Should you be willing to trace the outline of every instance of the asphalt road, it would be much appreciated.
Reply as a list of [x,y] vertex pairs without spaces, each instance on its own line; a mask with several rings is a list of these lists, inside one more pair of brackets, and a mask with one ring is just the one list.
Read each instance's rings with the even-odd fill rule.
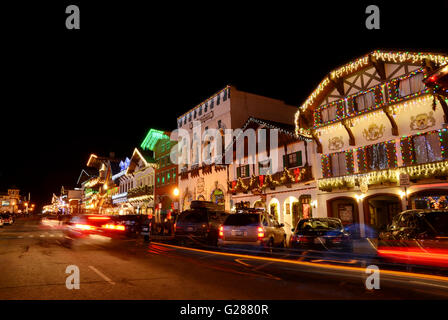
[[[323,263],[312,263],[294,259],[283,261],[264,256],[258,257],[196,249],[183,248],[163,243],[145,243],[141,240],[127,240],[111,243],[94,239],[80,242],[69,248],[62,245],[63,236],[61,231],[56,229],[43,229],[38,219],[21,218],[13,225],[0,228],[0,299],[172,299],[199,300],[220,299],[224,300],[235,299],[267,299],[352,299],[446,299],[448,295],[448,278],[428,277],[390,272],[381,273],[381,285],[379,290],[367,290],[365,286],[366,272],[360,267],[339,265],[333,266]],[[69,290],[66,286],[66,267],[76,265],[80,271],[80,289]]]

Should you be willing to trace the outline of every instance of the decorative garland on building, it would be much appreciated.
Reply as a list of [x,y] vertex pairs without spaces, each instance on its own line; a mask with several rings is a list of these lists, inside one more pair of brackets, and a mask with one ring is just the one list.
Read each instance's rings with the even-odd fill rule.
[[299,122],[300,114],[306,111],[315,102],[331,83],[330,78],[334,80],[347,74],[355,72],[366,66],[370,63],[369,57],[377,61],[400,63],[408,62],[414,64],[421,64],[425,59],[429,59],[430,61],[434,62],[436,66],[448,64],[448,56],[439,54],[417,52],[402,52],[398,51],[394,52],[389,52],[380,50],[376,50],[336,69],[330,72],[330,76],[326,76],[313,91],[299,108],[295,115],[296,134],[300,134],[312,138],[311,130],[300,127]]
[[[280,177],[274,180],[273,175],[268,175],[252,176],[247,184],[244,181],[241,177],[234,181],[229,182],[229,192],[234,194],[237,193],[247,193],[248,191],[257,192],[262,192],[266,188],[274,189],[279,186],[284,185],[288,186],[289,185],[300,182],[306,179],[309,173],[307,167],[303,167],[299,168],[295,168],[292,174],[287,167],[282,171]],[[276,173],[275,176],[279,176]]]

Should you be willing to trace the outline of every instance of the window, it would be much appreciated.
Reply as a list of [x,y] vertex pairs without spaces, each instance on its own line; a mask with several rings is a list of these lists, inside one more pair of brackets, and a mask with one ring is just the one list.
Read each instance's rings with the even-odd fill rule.
[[184,125],[185,125],[187,121],[187,117],[185,115],[184,120]]
[[170,182],[171,176],[170,172],[168,172],[167,175],[167,182]]
[[165,173],[162,173],[162,185],[165,184]]
[[214,100],[213,98],[210,102],[210,109],[213,109],[214,107]]
[[410,77],[406,79],[400,80],[399,85],[399,93],[400,97],[404,97],[421,91],[424,90],[425,86],[423,82],[423,73],[421,72],[415,75]]
[[415,155],[416,162],[419,164],[423,163],[440,161],[443,159],[441,151],[440,140],[438,132],[426,133],[428,134],[414,136],[413,139]]
[[283,157],[283,166],[286,168],[290,168],[295,167],[302,166],[302,151],[298,151],[298,152],[291,153],[284,156]]
[[165,144],[162,142],[160,146],[160,152],[163,152],[161,153],[165,152]]
[[227,99],[227,90],[224,90],[223,95],[223,101],[226,101]]
[[245,165],[237,167],[237,178],[241,177],[242,178],[249,177],[249,165]]
[[396,157],[395,141],[393,140],[391,141],[377,144],[358,149],[358,163],[359,171],[363,172],[393,168],[397,166]]
[[221,120],[218,120],[218,128],[220,129],[222,125],[222,124]]
[[157,174],[157,185],[160,185],[160,174]]
[[219,105],[220,103],[220,94],[217,95],[217,100],[216,104]]
[[337,152],[339,153],[334,153],[330,155],[331,167],[331,175],[334,176],[340,176],[347,175],[348,173],[347,169],[346,154],[345,152]]
[[203,115],[202,114],[202,106],[200,106],[199,109],[199,116]]
[[326,122],[334,120],[337,116],[336,111],[336,105],[335,105],[324,108],[325,109],[321,110],[321,115],[322,123],[326,123]]
[[207,103],[205,103],[204,108],[204,112],[207,112],[208,107]]
[[197,113],[195,109],[194,111],[194,119],[196,119],[197,115]]
[[173,169],[173,173],[172,174],[174,183],[176,180],[176,169]]
[[371,107],[375,105],[375,95],[374,91],[371,91],[364,94],[362,94],[356,97],[355,100],[357,111],[362,111]]

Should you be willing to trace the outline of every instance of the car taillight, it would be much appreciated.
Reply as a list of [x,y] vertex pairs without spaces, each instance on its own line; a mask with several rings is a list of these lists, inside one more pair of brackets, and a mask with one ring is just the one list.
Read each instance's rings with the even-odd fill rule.
[[222,238],[223,238],[224,235],[223,230],[223,226],[220,226],[219,229],[219,237]]
[[110,220],[110,217],[109,217],[93,216],[92,217],[88,217],[89,220]]
[[312,238],[310,237],[302,236],[298,236],[297,238],[297,242],[307,243],[308,242],[312,242]]
[[343,238],[341,237],[335,237],[330,240],[334,243],[338,243],[342,242]]
[[258,230],[258,238],[264,238],[265,235],[264,230],[262,227],[258,227],[257,232]]
[[82,224],[75,224],[75,228],[85,230],[94,230],[95,228],[94,226]]
[[107,225],[103,225],[102,227],[108,229],[114,230],[123,231],[125,230],[125,226],[123,225],[105,224]]

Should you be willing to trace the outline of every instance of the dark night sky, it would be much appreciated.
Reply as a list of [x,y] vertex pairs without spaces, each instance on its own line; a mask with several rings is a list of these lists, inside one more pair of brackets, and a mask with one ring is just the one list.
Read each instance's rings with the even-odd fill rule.
[[[336,1],[330,5],[316,1],[306,5],[298,1],[298,5],[251,2],[242,5],[237,2],[216,2],[212,5],[166,2],[162,5],[142,5],[129,1],[79,1],[39,4],[30,1],[29,5],[23,3],[2,7],[0,26],[2,30],[2,101],[0,126],[2,149],[0,160],[0,192],[15,184],[41,205],[49,201],[53,192],[57,193],[61,186],[74,187],[80,171],[85,165],[90,153],[107,154],[113,150],[119,158],[130,155],[134,146],[139,145],[149,128],[175,129],[177,117],[229,83],[242,90],[282,99],[293,105],[300,105],[327,72],[354,58],[378,48],[446,52],[446,16],[448,12],[447,2],[428,1],[426,5],[403,1],[371,3]],[[69,4],[79,4],[81,12],[81,31],[65,31],[65,7]],[[381,11],[381,30],[365,29],[365,9],[368,4],[378,4]]]

